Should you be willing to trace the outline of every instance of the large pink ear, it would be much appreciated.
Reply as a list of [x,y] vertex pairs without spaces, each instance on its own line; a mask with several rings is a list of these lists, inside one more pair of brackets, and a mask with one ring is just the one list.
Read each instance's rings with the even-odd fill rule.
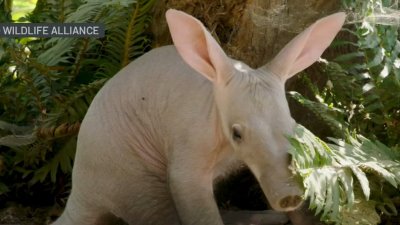
[[229,59],[219,45],[211,35],[205,28],[201,22],[193,17],[183,12],[177,10],[169,9],[166,13],[166,17],[170,32],[175,46],[177,50],[186,63],[190,65],[194,69],[203,75],[208,79],[214,82],[218,82],[219,80],[224,79],[224,75],[231,74],[227,71],[231,68]]
[[272,72],[280,77],[284,80],[286,80],[292,76],[308,67],[319,59],[319,58],[332,41],[341,28],[345,20],[346,14],[341,12],[323,18],[317,21],[297,36],[284,47],[272,61],[265,66]]

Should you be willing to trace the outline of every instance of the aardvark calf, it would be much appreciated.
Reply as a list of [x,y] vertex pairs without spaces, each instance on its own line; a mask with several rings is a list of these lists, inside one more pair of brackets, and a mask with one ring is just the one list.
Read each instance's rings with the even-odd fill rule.
[[295,210],[301,203],[302,188],[295,182],[289,169],[288,142],[284,135],[291,134],[295,123],[290,114],[283,86],[286,80],[315,62],[332,41],[344,22],[345,13],[337,13],[319,20],[292,40],[269,64],[255,70],[241,62],[229,58],[198,19],[179,11],[168,10],[166,15],[174,45],[155,49],[139,58],[123,69],[102,88],[93,101],[85,117],[80,130],[72,180],[72,191],[63,214],[54,224],[59,225],[89,225],[112,224],[107,222],[108,215],[116,215],[131,225],[219,225],[223,223],[213,196],[213,181],[233,169],[240,163],[245,163],[255,176],[272,207],[279,211]]

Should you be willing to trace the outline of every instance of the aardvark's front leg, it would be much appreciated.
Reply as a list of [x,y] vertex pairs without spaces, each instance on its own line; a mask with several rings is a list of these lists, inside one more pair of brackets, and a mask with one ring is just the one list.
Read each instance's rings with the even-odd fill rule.
[[[213,196],[212,175],[210,168],[210,164],[211,161],[201,155],[193,157],[184,157],[185,153],[176,157],[173,156],[169,163],[168,172],[168,181],[171,194],[182,225],[223,225],[223,223],[216,203]],[[184,150],[179,153],[182,153],[186,150]]]

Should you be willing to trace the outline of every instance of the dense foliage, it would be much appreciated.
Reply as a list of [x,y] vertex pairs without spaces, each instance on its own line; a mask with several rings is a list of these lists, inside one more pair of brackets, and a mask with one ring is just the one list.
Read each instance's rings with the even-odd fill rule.
[[109,78],[135,58],[141,55],[151,46],[151,36],[147,31],[150,21],[149,12],[156,0],[114,0],[110,1],[92,0],[67,0],[63,1],[49,0],[38,0],[35,10],[19,20],[30,22],[70,22],[103,23],[106,27],[106,38],[99,39],[89,38],[52,38],[48,39],[32,38],[1,38],[0,43],[0,116],[0,151],[0,198],[5,196],[23,198],[35,191],[45,191],[54,195],[63,195],[68,188],[73,159],[75,151],[76,135],[84,115],[94,95]]
[[329,144],[314,136],[303,127],[299,127],[295,136],[291,140],[293,146],[292,153],[294,157],[295,169],[303,179],[306,190],[306,197],[310,198],[311,206],[321,213],[323,219],[341,224],[355,224],[356,220],[360,224],[377,224],[381,215],[391,216],[397,214],[396,205],[392,202],[399,197],[400,167],[400,58],[400,42],[398,38],[398,8],[399,1],[371,0],[367,1],[357,0],[343,0],[343,4],[349,15],[348,19],[349,23],[343,30],[347,35],[347,39],[337,41],[333,47],[351,49],[350,53],[340,55],[331,61],[321,60],[322,71],[329,77],[326,85],[321,88],[311,82],[307,76],[303,76],[304,83],[309,86],[315,97],[314,99],[309,99],[296,92],[290,93],[292,97],[306,107],[310,109],[330,127],[335,138],[331,138]]

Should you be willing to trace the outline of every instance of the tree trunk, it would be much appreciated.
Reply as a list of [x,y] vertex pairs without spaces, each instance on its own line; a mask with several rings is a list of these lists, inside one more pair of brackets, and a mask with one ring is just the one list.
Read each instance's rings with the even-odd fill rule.
[[328,0],[273,0],[269,1],[263,0],[253,0],[247,7],[242,17],[237,34],[232,38],[230,46],[234,47],[230,50],[233,56],[245,62],[254,67],[259,67],[269,61],[272,57],[278,53],[281,48],[295,36],[316,20],[321,17],[330,13],[337,11],[338,5],[336,1]]
[[155,45],[160,46],[171,43],[164,16],[166,9],[173,8],[184,11],[192,15],[201,20],[212,33],[230,57],[243,61],[254,68],[264,64],[269,60],[289,41],[296,35],[317,19],[331,13],[339,10],[339,1],[325,0],[229,0],[161,0],[155,8],[154,16],[153,31],[155,38]]

